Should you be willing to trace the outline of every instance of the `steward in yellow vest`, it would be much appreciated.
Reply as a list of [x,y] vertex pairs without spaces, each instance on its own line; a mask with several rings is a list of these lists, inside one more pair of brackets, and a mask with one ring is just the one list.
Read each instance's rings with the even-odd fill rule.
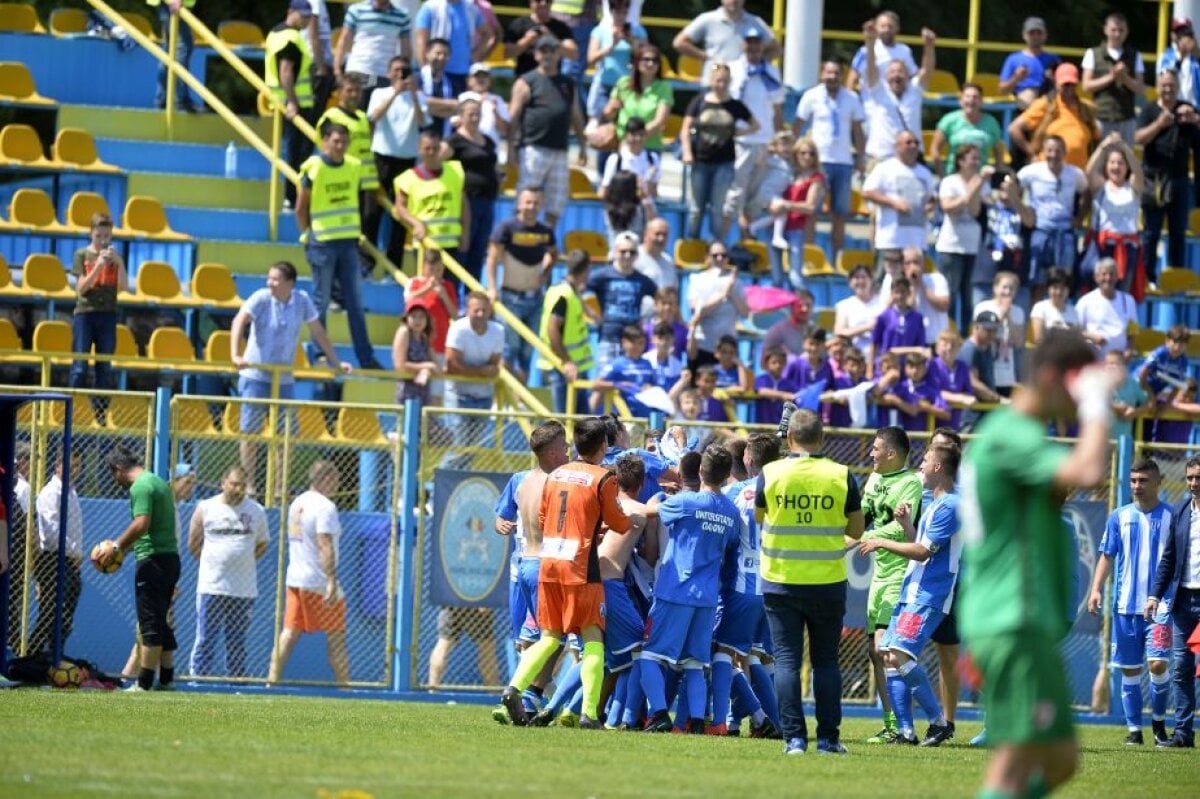
[[374,192],[380,186],[372,148],[372,128],[367,114],[360,107],[363,91],[362,83],[356,76],[344,74],[338,85],[338,105],[325,111],[320,117],[316,127],[321,128],[327,120],[345,126],[349,132],[350,140],[347,153],[361,162],[363,170],[361,189],[365,192]]
[[[284,115],[290,121],[299,115],[311,124],[315,121],[314,96],[310,73],[312,58],[308,37],[300,32],[307,27],[311,14],[311,8],[305,0],[291,0],[284,22],[270,32],[265,39],[264,80],[277,100],[284,104]],[[312,152],[313,144],[293,123],[284,127],[283,158],[296,172]],[[284,183],[287,203],[294,206],[296,201],[296,189],[290,180]]]
[[454,160],[444,161],[442,157],[442,137],[435,128],[421,131],[418,149],[418,165],[395,178],[395,218],[412,231],[414,241],[419,242],[427,237],[452,256],[458,260],[460,247],[469,238],[469,204],[464,201],[464,187],[465,175],[461,162]]
[[[552,286],[547,290],[543,304],[538,332],[540,339],[548,344],[564,363],[566,378],[572,381],[586,377],[594,364],[589,338],[588,319],[581,296],[586,287],[590,274],[590,261],[585,258],[568,260],[566,276],[563,281]],[[537,361],[538,368],[544,371],[554,369],[549,361],[539,357]]]

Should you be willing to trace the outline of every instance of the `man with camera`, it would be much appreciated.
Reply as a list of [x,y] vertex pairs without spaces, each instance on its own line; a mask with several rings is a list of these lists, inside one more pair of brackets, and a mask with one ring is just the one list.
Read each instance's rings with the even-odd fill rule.
[[515,59],[514,76],[518,77],[537,68],[538,64],[534,54],[535,45],[540,37],[548,33],[557,38],[561,43],[561,55],[563,59],[577,60],[579,56],[579,45],[573,38],[571,28],[564,22],[551,17],[551,0],[528,0],[531,12],[528,16],[516,18],[510,22],[505,33],[505,59]]

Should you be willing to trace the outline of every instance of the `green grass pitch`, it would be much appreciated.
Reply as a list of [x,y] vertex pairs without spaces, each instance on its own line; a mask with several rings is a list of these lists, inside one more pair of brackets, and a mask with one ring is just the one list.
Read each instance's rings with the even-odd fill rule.
[[[484,706],[346,699],[187,693],[132,695],[21,689],[0,694],[0,797],[288,797],[374,797],[419,796],[690,797],[754,796],[867,797],[973,797],[987,754],[965,746],[979,725],[962,723],[957,740],[935,751],[857,743],[877,728],[877,720],[847,719],[842,731],[851,753],[842,759],[823,756],[783,757],[780,742],[560,729],[516,729],[495,725]],[[1124,747],[1121,727],[1080,726],[1085,752],[1082,773],[1059,795],[1081,797],[1195,796],[1200,772],[1196,751]]]

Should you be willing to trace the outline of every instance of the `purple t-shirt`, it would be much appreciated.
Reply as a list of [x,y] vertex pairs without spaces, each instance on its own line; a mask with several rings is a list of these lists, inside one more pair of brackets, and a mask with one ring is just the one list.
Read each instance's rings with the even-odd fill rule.
[[1160,419],[1155,421],[1152,437],[1152,441],[1160,443],[1185,444],[1190,442],[1193,424],[1192,420],[1174,420]]
[[[970,369],[968,364],[961,359],[956,359],[952,367],[947,366],[940,358],[934,358],[929,363],[929,376],[936,381],[942,391],[948,391],[956,393],[969,394],[973,393],[970,380]],[[958,409],[953,409],[947,426],[957,429],[960,425],[962,411]]]
[[924,320],[920,313],[912,309],[901,314],[894,306],[890,306],[877,317],[872,337],[872,342],[876,368],[882,354],[895,347],[909,347],[926,346]]
[[[825,406],[824,423],[830,427],[852,428],[853,424],[849,405],[841,403],[827,403]],[[829,386],[829,390],[838,390],[852,388],[858,384],[844,373],[834,376],[832,383]]]
[[710,397],[706,399],[701,398],[701,410],[697,420],[708,422],[728,422],[729,418],[722,402],[714,397]]
[[[941,395],[941,386],[928,371],[923,380],[917,383],[910,379],[906,378],[898,383],[893,389],[894,394],[907,403],[916,404],[921,400],[925,400],[931,403],[934,407],[943,409],[947,406]],[[928,413],[920,412],[911,415],[899,411],[900,424],[906,431],[915,432],[928,430]]]
[[[672,323],[674,334],[674,343],[672,349],[673,353],[682,357],[686,353],[688,329],[686,324],[680,321],[676,321]],[[645,323],[644,330],[648,342],[653,346],[654,327],[658,324],[652,320]]]
[[[783,412],[783,400],[760,398],[756,400],[755,415],[755,422],[759,424],[778,424]],[[756,377],[754,387],[756,391],[764,388],[795,393],[800,388],[794,381],[788,378],[786,374],[782,374],[778,380],[769,373],[763,373]]]
[[717,377],[716,388],[740,388],[740,376],[738,367],[735,365],[727,369],[717,363],[712,365],[716,373]]
[[833,382],[833,372],[832,367],[828,359],[823,360],[818,367],[813,367],[806,355],[790,357],[782,377],[795,383],[798,390],[820,381],[825,381],[826,387],[830,387]]

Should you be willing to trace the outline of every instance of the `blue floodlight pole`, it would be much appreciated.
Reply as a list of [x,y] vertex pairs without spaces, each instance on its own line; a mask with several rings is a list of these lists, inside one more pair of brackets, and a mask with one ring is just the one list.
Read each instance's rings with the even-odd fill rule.
[[[73,410],[74,399],[69,396],[63,396],[64,407],[64,423],[60,454],[60,466],[62,473],[60,484],[58,543],[57,562],[57,580],[55,594],[55,606],[52,656],[54,665],[61,661],[63,654],[63,635],[65,600],[65,593],[69,499],[71,480],[70,456],[71,450]],[[80,401],[88,401],[85,397]]]

